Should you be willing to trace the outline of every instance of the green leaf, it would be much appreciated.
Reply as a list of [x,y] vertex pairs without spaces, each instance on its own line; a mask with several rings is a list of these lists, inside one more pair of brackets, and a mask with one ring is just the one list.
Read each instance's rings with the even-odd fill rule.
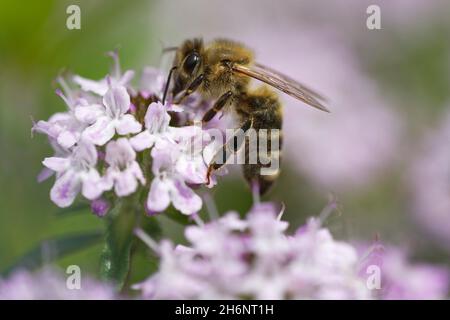
[[157,240],[161,239],[162,234],[162,230],[160,225],[156,218],[154,217],[144,217],[141,222],[141,229],[143,229],[152,239]]
[[[136,238],[136,239],[133,245],[132,252],[131,268],[127,278],[127,283],[137,283],[141,281],[158,270],[159,264],[159,257],[156,252],[140,239]],[[158,242],[162,237],[162,230],[159,222],[156,217],[150,216],[152,217],[141,215],[140,217],[140,227],[149,237]],[[125,291],[124,293],[133,295],[136,292],[132,292]],[[125,287],[124,290],[130,289]]]
[[194,224],[193,223],[189,216],[183,214],[178,211],[174,210],[168,210],[162,214],[177,223],[182,225],[185,226],[192,224]]
[[116,284],[118,291],[122,288],[129,272],[131,249],[134,237],[133,233],[136,223],[137,214],[136,209],[120,201],[115,207],[108,216],[108,221],[105,246],[102,253],[101,260],[101,276],[104,280],[112,282]]
[[44,264],[52,262],[64,256],[93,245],[102,239],[102,233],[98,231],[86,233],[66,236],[42,241],[38,246],[32,249],[23,256],[11,266],[2,273],[5,276],[9,274],[16,269],[28,269],[30,270],[38,268]]

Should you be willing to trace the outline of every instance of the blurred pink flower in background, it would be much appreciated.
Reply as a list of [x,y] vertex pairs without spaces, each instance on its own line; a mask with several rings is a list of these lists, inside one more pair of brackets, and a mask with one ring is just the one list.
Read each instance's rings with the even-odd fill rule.
[[50,267],[46,267],[38,272],[33,273],[23,270],[16,271],[6,279],[0,279],[0,300],[94,300],[107,300],[116,298],[113,288],[106,284],[97,281],[82,274],[80,285],[80,289],[69,289],[66,283],[67,278],[57,270]]
[[285,148],[289,164],[318,185],[327,189],[349,189],[369,184],[393,160],[400,141],[401,128],[400,119],[379,91],[375,83],[361,71],[356,58],[342,40],[330,33],[312,32],[302,29],[301,34],[293,28],[282,30],[266,31],[263,38],[255,35],[249,38],[254,48],[258,48],[258,56],[260,61],[282,72],[291,76],[324,94],[329,100],[330,115],[312,109],[293,99],[283,96],[286,103],[284,111]]
[[380,242],[375,242],[368,250],[366,246],[361,247],[359,251],[365,251],[363,254],[359,264],[360,276],[370,282],[369,277],[375,273],[373,267],[379,268],[381,277],[379,283],[381,287],[377,290],[372,290],[373,297],[382,299],[391,300],[444,299],[447,296],[449,288],[449,271],[443,267],[420,263],[411,263],[408,258],[408,252],[394,247],[389,246],[385,247]]
[[409,184],[411,191],[412,208],[419,225],[423,227],[434,236],[440,245],[450,250],[450,109],[442,118],[436,129],[431,130],[421,143],[418,154],[409,171]]
[[426,299],[430,300],[435,299],[442,299],[447,296],[449,284],[449,279],[448,270],[443,268],[425,264],[413,264],[409,263],[405,253],[399,250],[389,249],[383,259],[382,272],[385,287],[384,299],[391,300],[407,300]]

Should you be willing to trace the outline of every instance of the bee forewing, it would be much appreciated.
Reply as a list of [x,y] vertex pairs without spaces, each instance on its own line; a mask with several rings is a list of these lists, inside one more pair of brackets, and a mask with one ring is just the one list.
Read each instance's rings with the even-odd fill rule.
[[255,69],[258,70],[263,70],[271,74],[275,77],[278,77],[288,82],[312,96],[319,100],[323,102],[327,102],[327,98],[312,89],[292,78],[270,67],[263,65],[259,63],[255,63]]
[[295,98],[300,100],[309,105],[325,112],[331,112],[318,100],[325,100],[321,95],[301,84],[293,79],[267,67],[257,64],[251,67],[247,67],[242,65],[237,64],[233,66],[233,70],[237,72],[248,76],[263,82],[278,89],[279,90]]

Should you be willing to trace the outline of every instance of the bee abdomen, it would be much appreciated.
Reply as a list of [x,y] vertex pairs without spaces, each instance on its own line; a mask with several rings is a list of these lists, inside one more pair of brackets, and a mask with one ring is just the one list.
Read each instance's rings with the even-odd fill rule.
[[[251,155],[252,150],[249,144],[250,140],[246,140],[245,157],[245,163],[243,166],[243,173],[246,180],[251,187],[254,182],[258,184],[260,194],[263,195],[268,191],[280,175],[281,154],[282,138],[281,131],[277,130],[275,135],[273,131],[268,141],[266,150],[257,150],[257,163],[251,163]],[[271,145],[271,141],[275,141],[272,139],[277,139],[277,135],[279,140],[277,147]],[[258,135],[258,149],[261,142],[261,137]]]
[[[277,179],[280,173],[280,169],[282,142],[282,122],[281,105],[278,99],[274,99],[274,95],[256,94],[248,97],[250,103],[255,110],[249,115],[253,120],[252,128],[256,134],[252,135],[247,135],[245,149],[245,163],[243,166],[244,177],[251,186],[254,182],[258,184],[260,194],[262,195],[267,192]],[[258,109],[257,105],[261,106]],[[257,156],[254,155],[255,151]]]

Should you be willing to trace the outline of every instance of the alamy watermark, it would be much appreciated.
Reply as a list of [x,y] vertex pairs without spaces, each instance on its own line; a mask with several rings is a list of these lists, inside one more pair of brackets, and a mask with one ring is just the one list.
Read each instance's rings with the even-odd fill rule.
[[66,281],[66,288],[70,290],[80,290],[81,288],[81,268],[77,265],[69,265],[66,270],[66,274],[68,274]]
[[66,14],[68,15],[66,21],[66,25],[67,29],[72,30],[80,30],[81,28],[81,10],[79,6],[77,5],[69,5],[66,9]]
[[366,25],[369,30],[380,30],[381,28],[381,10],[380,6],[373,4],[374,5],[369,5],[366,10],[366,12],[368,16],[366,20]]
[[381,288],[381,279],[382,281],[381,274],[381,268],[377,265],[369,265],[366,269],[366,274],[368,275],[366,281],[366,285],[367,289],[372,290],[380,290]]

